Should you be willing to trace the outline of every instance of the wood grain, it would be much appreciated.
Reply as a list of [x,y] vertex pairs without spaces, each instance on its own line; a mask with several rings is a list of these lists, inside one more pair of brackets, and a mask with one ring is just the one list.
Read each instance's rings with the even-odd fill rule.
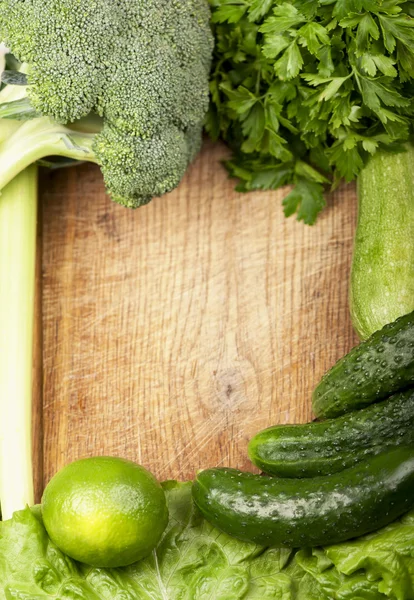
[[329,207],[313,229],[283,216],[281,206],[282,192],[236,193],[218,161],[225,150],[208,142],[177,191],[134,212],[116,206],[105,195],[98,168],[87,166],[50,174],[42,199],[43,213],[42,259],[44,484],[60,467],[77,458],[95,454],[117,455],[136,460],[153,471],[158,478],[192,478],[198,468],[220,464],[250,469],[246,454],[247,441],[257,430],[275,423],[305,421],[311,417],[310,392],[323,372],[356,342],[347,311],[348,278],[355,221],[355,193],[352,187],[340,189],[329,200]]

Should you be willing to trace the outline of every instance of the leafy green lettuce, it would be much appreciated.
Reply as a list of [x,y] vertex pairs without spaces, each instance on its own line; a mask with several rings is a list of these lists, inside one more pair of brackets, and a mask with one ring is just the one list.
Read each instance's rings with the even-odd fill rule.
[[295,551],[288,549],[267,549],[238,541],[216,530],[203,519],[194,507],[191,498],[191,483],[166,482],[164,486],[169,504],[170,520],[162,541],[150,557],[130,567],[122,569],[95,569],[75,562],[60,552],[48,537],[42,523],[39,511],[27,509],[14,514],[13,519],[0,524],[0,600],[38,600],[46,598],[60,600],[235,600],[243,599],[312,600],[414,600],[414,512],[378,533],[352,542],[321,549]]

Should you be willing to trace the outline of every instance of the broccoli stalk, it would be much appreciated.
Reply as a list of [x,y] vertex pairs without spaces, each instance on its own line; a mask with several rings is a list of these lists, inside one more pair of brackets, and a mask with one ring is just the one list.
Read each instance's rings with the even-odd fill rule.
[[80,161],[85,160],[96,162],[95,156],[92,150],[93,135],[74,132],[63,126],[57,124],[47,118],[40,118],[25,122],[19,126],[13,134],[0,145],[0,190],[9,183],[17,174],[30,165],[48,156],[62,156]]
[[0,191],[19,173],[27,167],[49,156],[57,156],[64,157],[77,161],[87,160],[96,163],[97,159],[92,147],[95,135],[93,131],[100,125],[92,117],[83,119],[72,129],[68,126],[62,125],[47,117],[36,116],[29,104],[26,94],[26,86],[12,85],[6,85],[0,93]]

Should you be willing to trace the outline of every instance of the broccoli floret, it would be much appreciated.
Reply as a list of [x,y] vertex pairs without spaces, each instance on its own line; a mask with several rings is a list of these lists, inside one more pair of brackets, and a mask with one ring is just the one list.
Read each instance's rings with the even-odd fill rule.
[[58,123],[68,125],[94,112],[103,119],[103,129],[97,135],[93,146],[109,191],[115,200],[133,208],[174,188],[179,182],[200,144],[201,131],[209,100],[208,80],[213,42],[209,22],[209,9],[206,0],[83,0],[0,0],[0,35],[17,59],[26,65],[27,79],[27,96],[31,106],[39,115],[50,117]]
[[[120,133],[119,129],[107,124],[95,139],[94,148],[97,157],[101,165],[106,186],[112,198],[119,203],[132,208],[142,205],[150,201],[154,195],[160,196],[177,186],[194,154],[195,150],[199,148],[201,141],[201,133],[199,129],[187,133],[172,124],[147,139],[137,137],[134,144],[127,143],[126,139],[127,135]],[[154,165],[156,165],[157,177],[154,182]],[[195,147],[193,145],[197,139]]]

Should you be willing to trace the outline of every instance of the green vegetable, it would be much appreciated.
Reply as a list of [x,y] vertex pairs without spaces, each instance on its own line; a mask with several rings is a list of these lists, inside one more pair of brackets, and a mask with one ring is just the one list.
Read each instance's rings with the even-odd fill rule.
[[413,124],[414,66],[414,13],[411,0],[342,0],[330,1],[284,0],[211,0],[216,46],[210,86],[212,98],[207,127],[212,138],[222,137],[233,149],[233,157],[226,163],[230,174],[240,180],[237,190],[275,189],[289,183],[295,186],[283,202],[286,216],[294,214],[306,223],[312,224],[326,204],[323,195],[324,186],[337,184],[343,178],[349,182],[357,177],[370,156],[381,150],[390,150],[399,142],[407,140]]
[[[101,167],[107,188],[113,199],[129,207],[137,207],[177,186],[189,164],[200,147],[202,126],[208,105],[208,82],[212,45],[208,6],[204,0],[122,0],[115,3],[104,0],[79,0],[68,8],[66,0],[33,0],[29,2],[2,0],[0,4],[0,35],[19,61],[26,63],[24,69],[26,76],[10,67],[3,78],[12,89],[1,100],[0,118],[30,119],[17,128],[0,155],[0,189],[20,170],[36,160],[55,153],[97,162]],[[78,121],[96,112],[102,119],[95,134],[89,132],[89,121],[75,125],[76,132],[61,126]],[[53,119],[39,119],[36,114]]]
[[383,399],[395,392],[411,386],[414,380],[414,312],[403,316],[374,333],[370,338],[352,349],[348,354],[341,359],[324,375],[313,393],[313,411],[317,417],[334,417]]
[[15,514],[12,520],[0,523],[0,600],[18,599],[55,600],[69,599],[86,600],[113,600],[118,597],[133,600],[204,600],[208,598],[221,600],[412,600],[414,593],[414,513],[410,514],[379,532],[347,543],[322,549],[292,551],[288,549],[267,549],[232,538],[214,528],[199,515],[191,500],[191,483],[168,482],[164,484],[170,515],[170,521],[163,538],[153,555],[131,567],[119,569],[100,569],[85,567],[62,554],[48,537],[37,511],[24,510]]
[[407,144],[404,151],[389,155],[379,153],[372,157],[358,178],[358,222],[355,240],[350,292],[350,305],[353,324],[357,332],[362,339],[369,337],[372,333],[398,317],[414,310],[414,144]]
[[31,420],[33,332],[34,310],[35,266],[37,205],[37,167],[31,166],[16,177],[2,192],[0,199],[0,376],[0,493],[2,518],[9,518],[15,509],[33,504]]
[[279,425],[265,429],[252,438],[248,448],[250,460],[265,473],[290,478],[303,478],[331,474],[346,469],[370,456],[376,455],[398,446],[414,444],[414,390],[408,390],[379,403],[334,419],[300,425]]
[[332,544],[350,539],[379,529],[408,511],[414,503],[414,448],[400,448],[369,458],[365,461],[334,475],[303,479],[282,479],[265,477],[227,468],[214,468],[199,472],[193,486],[193,498],[204,517],[221,530],[240,539],[270,546],[290,545],[295,547]]

